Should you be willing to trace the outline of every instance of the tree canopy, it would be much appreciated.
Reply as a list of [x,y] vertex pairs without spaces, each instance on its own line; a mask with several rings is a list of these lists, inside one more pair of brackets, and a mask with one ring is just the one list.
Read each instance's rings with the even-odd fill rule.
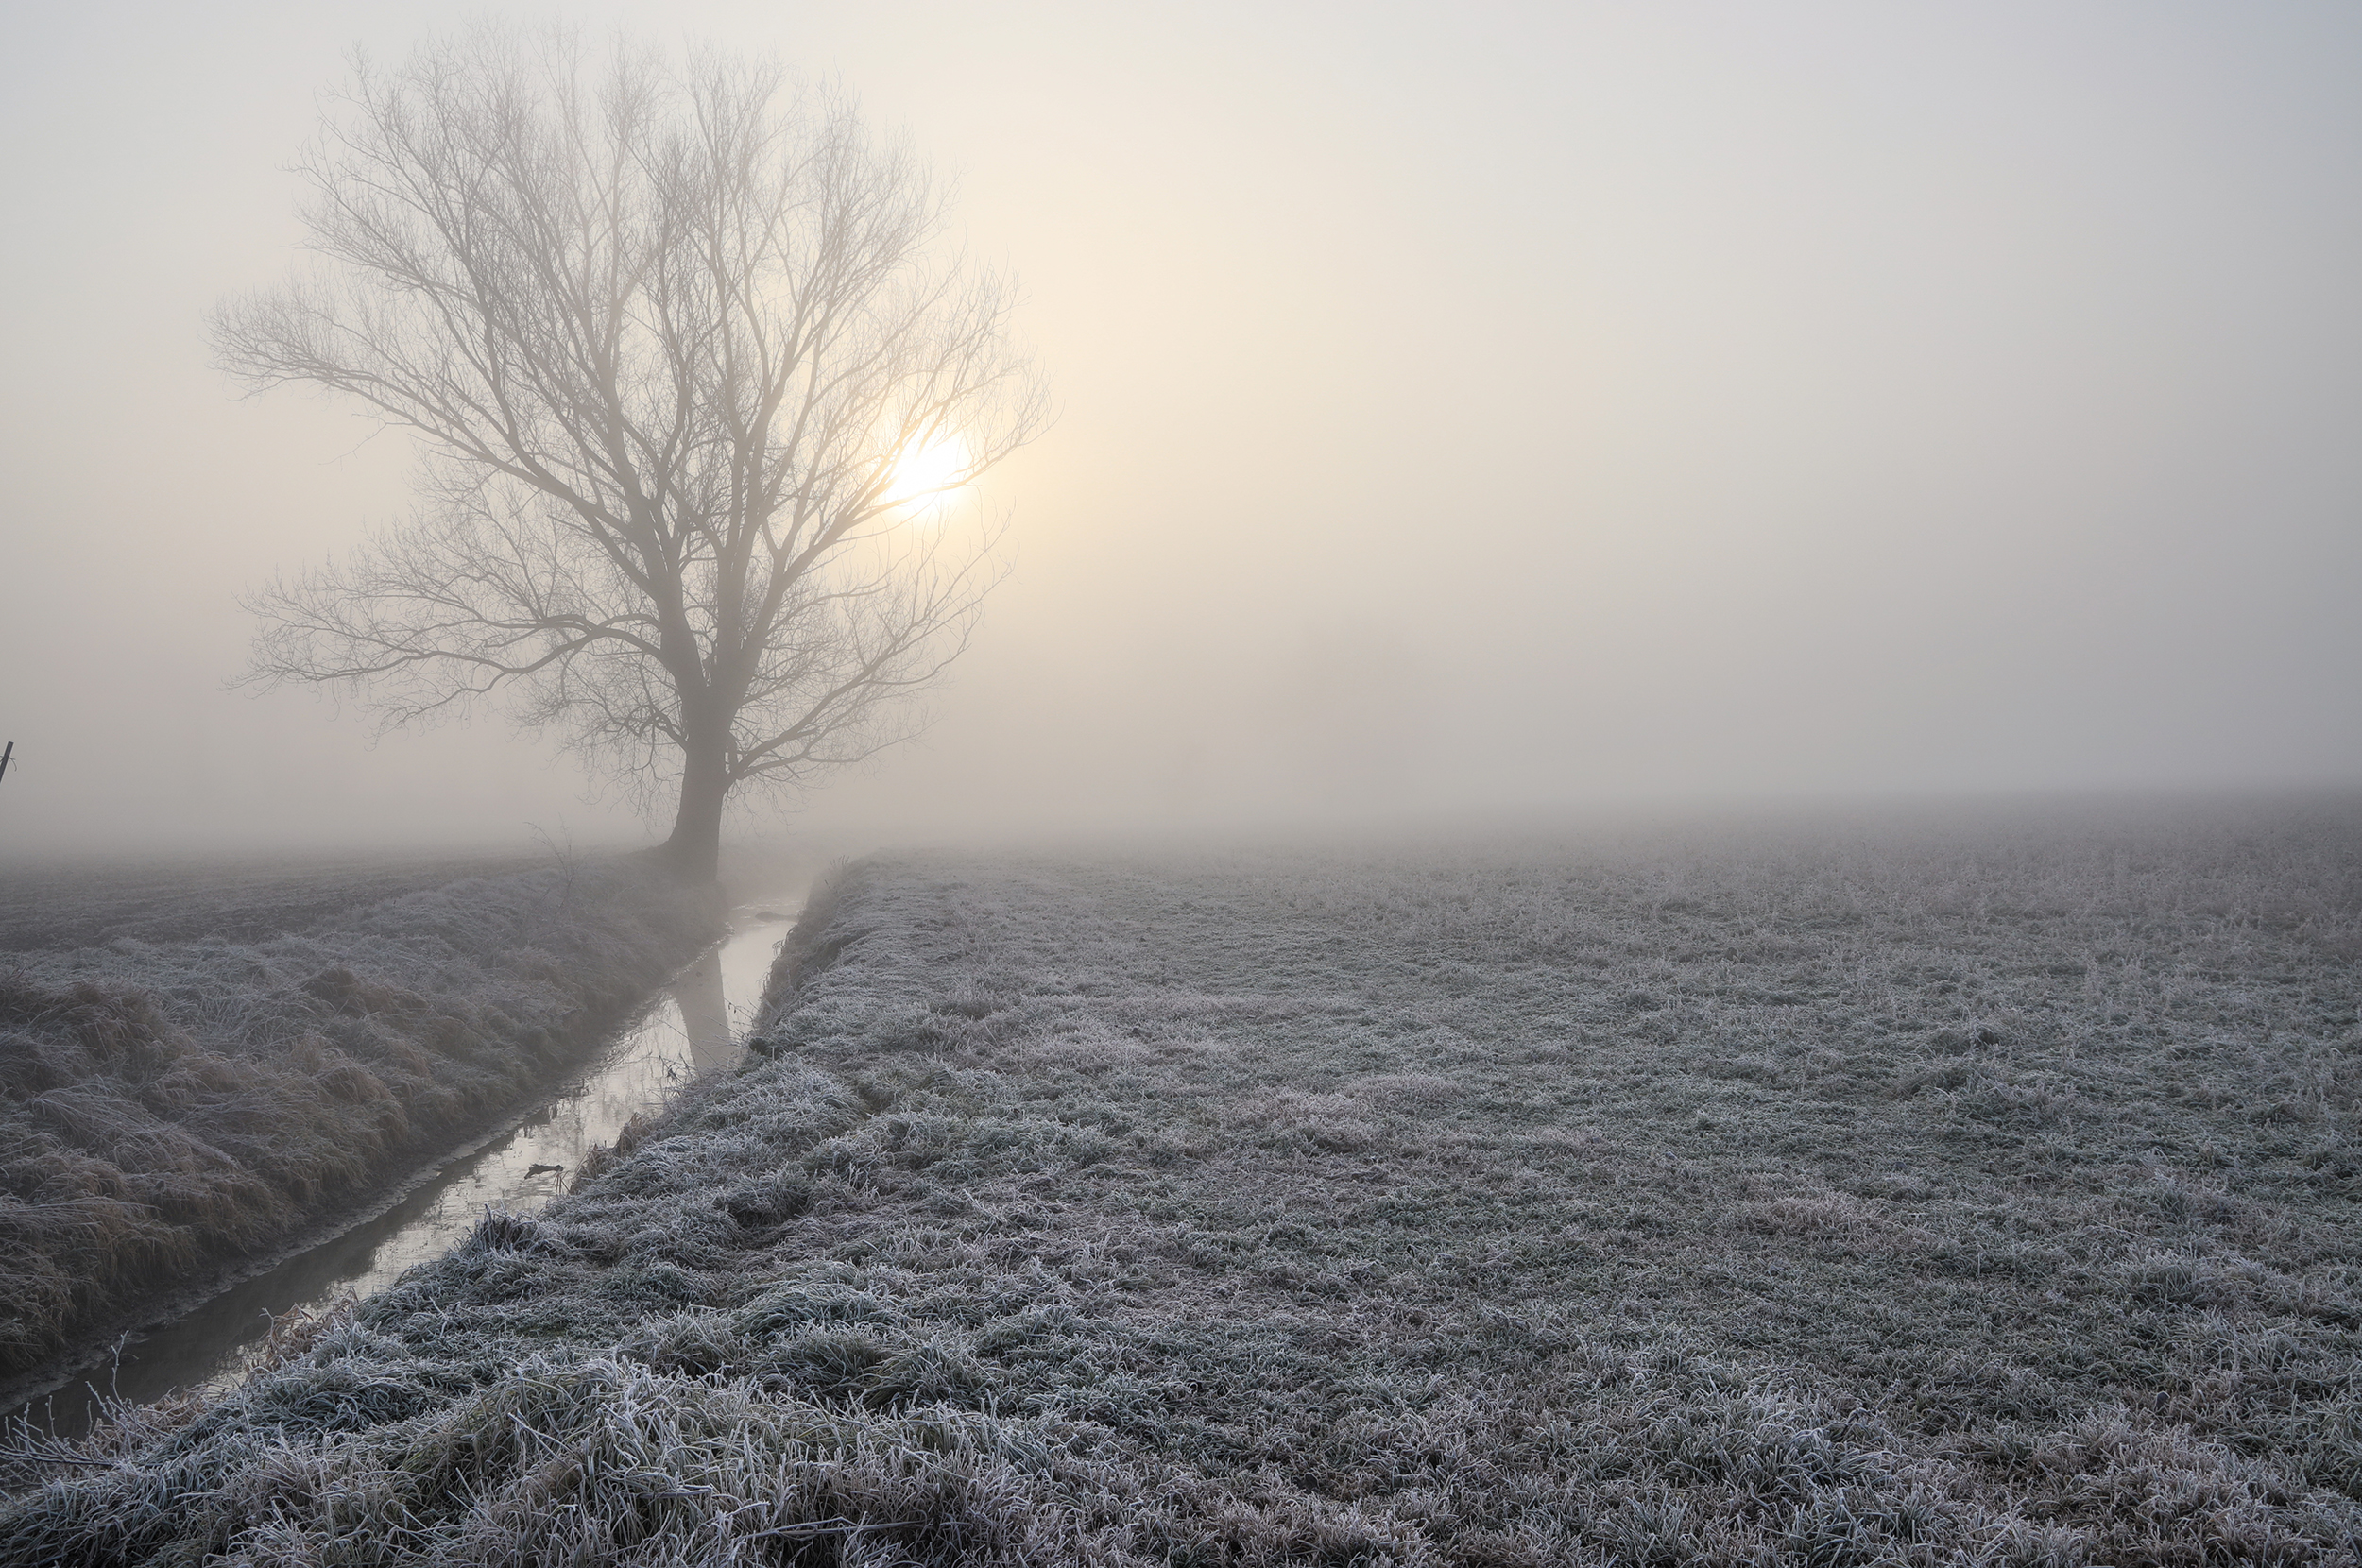
[[391,724],[497,696],[520,724],[556,728],[616,779],[653,798],[677,788],[671,849],[686,874],[713,876],[726,797],[865,756],[904,730],[895,699],[933,681],[963,648],[991,578],[989,528],[932,526],[929,501],[964,488],[1040,430],[1045,409],[1039,380],[1007,335],[1008,285],[942,252],[946,193],[907,149],[876,142],[842,94],[794,88],[779,68],[709,52],[676,65],[625,48],[595,63],[563,40],[532,49],[484,34],[430,47],[391,74],[361,62],[304,164],[312,266],[285,285],[225,305],[214,324],[221,362],[254,388],[304,383],[354,401],[383,424],[415,433],[423,455],[419,510],[351,555],[280,579],[259,593],[254,680],[356,683]]

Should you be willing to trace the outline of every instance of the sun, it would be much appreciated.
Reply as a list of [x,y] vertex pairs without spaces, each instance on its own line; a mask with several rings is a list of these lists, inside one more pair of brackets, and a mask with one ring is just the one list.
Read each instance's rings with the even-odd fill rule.
[[945,434],[913,445],[895,462],[889,492],[896,505],[920,509],[939,507],[950,499],[950,493],[963,485],[970,465],[970,456],[965,442],[955,434]]

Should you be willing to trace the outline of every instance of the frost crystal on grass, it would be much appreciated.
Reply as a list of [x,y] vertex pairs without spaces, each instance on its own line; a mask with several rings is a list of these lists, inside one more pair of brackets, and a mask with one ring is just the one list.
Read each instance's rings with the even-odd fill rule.
[[2355,1560],[2362,1273],[2355,1253],[2355,951],[2362,844],[2335,822],[2302,833],[2125,828],[1949,842],[1557,845],[1382,860],[869,861],[815,902],[778,969],[774,1010],[742,1072],[699,1086],[573,1196],[412,1274],[217,1403],[98,1438],[0,1514],[1,1562],[163,1558],[463,1563],[2336,1563]]

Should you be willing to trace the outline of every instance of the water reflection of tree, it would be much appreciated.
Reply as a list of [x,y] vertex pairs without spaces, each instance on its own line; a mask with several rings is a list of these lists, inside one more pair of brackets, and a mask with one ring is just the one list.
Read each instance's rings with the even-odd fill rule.
[[689,1044],[692,1071],[699,1077],[728,1065],[733,1042],[719,950],[710,950],[675,979],[671,990],[680,1013],[683,1031]]

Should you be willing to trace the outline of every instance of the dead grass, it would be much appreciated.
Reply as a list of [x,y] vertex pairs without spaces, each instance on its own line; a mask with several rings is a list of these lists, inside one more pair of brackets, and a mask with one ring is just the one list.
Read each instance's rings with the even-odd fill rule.
[[100,1435],[0,1515],[0,1562],[142,1560],[656,1563],[2353,1563],[2362,1525],[2362,1260],[2355,1255],[2355,972],[2362,850],[2351,813],[2303,822],[2089,825],[1956,840],[1540,846],[1428,858],[1113,863],[872,862],[816,905],[746,1070],[694,1093],[579,1192],[529,1221],[495,1216],[454,1256],[407,1276],[300,1355],[183,1422]]

